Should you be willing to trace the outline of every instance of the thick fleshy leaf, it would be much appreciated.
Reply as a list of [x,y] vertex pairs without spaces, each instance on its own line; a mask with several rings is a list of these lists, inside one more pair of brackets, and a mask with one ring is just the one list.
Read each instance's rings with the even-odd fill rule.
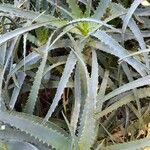
[[[102,100],[104,102],[110,99],[111,98],[116,96],[124,92],[128,91],[132,89],[146,85],[149,85],[150,83],[150,75],[147,75],[147,76],[140,78],[134,81],[128,83],[116,89],[103,97]],[[98,108],[97,109],[98,111]]]
[[[35,138],[39,139],[42,143],[45,143],[54,148],[58,149],[67,150],[69,147],[70,143],[68,137],[61,133],[61,129],[58,127],[53,123],[48,122],[44,124],[42,124],[42,119],[38,117],[34,117],[34,116],[21,113],[14,112],[0,111],[0,121],[6,124],[10,124],[9,125],[18,129],[25,132],[27,134],[29,134]],[[63,132],[65,133],[64,130]]]
[[53,100],[53,103],[52,103],[48,112],[44,119],[46,121],[49,119],[56,108],[60,99],[61,99],[61,95],[62,95],[68,81],[71,74],[72,73],[75,66],[77,60],[75,54],[72,52],[71,52],[68,57],[64,70],[63,74],[59,83],[55,96]]
[[0,4],[0,11],[7,12],[5,13],[10,13],[10,17],[11,15],[15,15],[15,16],[31,20],[31,21],[34,20],[37,22],[52,22],[50,24],[52,25],[50,26],[56,27],[60,27],[64,25],[65,23],[66,25],[66,21],[63,20],[50,15],[48,15],[40,14],[40,13],[27,10],[20,9],[16,7],[12,6],[14,5],[4,4]]
[[101,19],[106,11],[107,7],[108,8],[110,1],[111,0],[101,0],[99,3],[99,4],[94,12],[94,15],[92,15],[92,18],[99,19]]
[[[131,91],[130,93],[124,96],[120,99],[116,99],[118,100],[113,104],[104,109],[105,110],[95,112],[95,118],[99,119],[100,118],[110,113],[115,110],[116,110],[120,107],[122,107],[122,106],[127,104],[131,102],[131,101],[135,101],[135,98],[133,93]],[[149,93],[150,88],[139,88],[141,89],[137,89],[137,94],[138,98],[142,98],[141,99],[143,98],[150,97],[150,91]]]
[[123,33],[125,33],[126,27],[127,27],[130,20],[133,14],[136,9],[140,4],[143,0],[134,0],[134,1],[128,11],[124,19],[123,20],[123,28],[122,26]]
[[90,148],[94,142],[96,136],[97,130],[97,122],[93,116],[94,116],[94,112],[96,107],[96,100],[98,85],[98,67],[97,56],[95,50],[93,50],[92,53],[92,69],[91,78],[89,80],[89,88],[88,92],[89,92],[86,99],[83,111],[82,118],[80,119],[83,119],[83,126],[80,137],[79,141],[79,145],[80,149],[84,149],[85,148],[86,150],[90,150]]
[[[107,34],[103,31],[98,31],[95,33],[91,35],[97,38],[107,45],[112,49],[111,52],[114,55],[120,58],[120,57],[125,56],[129,54],[120,44]],[[129,58],[124,60],[125,61],[129,64],[143,76],[147,74],[148,72],[149,74],[149,69],[137,60],[133,58]]]

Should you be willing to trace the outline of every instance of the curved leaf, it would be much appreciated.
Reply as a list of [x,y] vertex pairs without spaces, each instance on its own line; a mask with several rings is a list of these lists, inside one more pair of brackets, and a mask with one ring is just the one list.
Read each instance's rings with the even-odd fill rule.
[[34,144],[35,146],[41,150],[49,150],[49,147],[40,142],[39,140],[34,138],[35,137],[32,137],[28,134],[24,133],[26,132],[22,132],[19,130],[9,128],[8,130],[7,128],[3,130],[0,130],[0,139],[2,140],[9,141],[16,140],[14,141],[26,142]]
[[43,22],[41,23],[36,23],[29,26],[24,27],[16,29],[12,31],[6,33],[0,36],[0,45],[5,42],[15,37],[24,33],[32,30],[40,27],[43,26],[50,24],[50,22]]
[[98,125],[94,117],[94,113],[96,106],[96,100],[98,85],[98,67],[97,56],[95,50],[93,50],[92,53],[92,71],[90,80],[89,85],[89,92],[86,100],[85,103],[83,112],[81,120],[82,118],[84,122],[83,128],[80,134],[81,134],[79,141],[79,146],[81,150],[86,149],[86,150],[90,150],[90,149],[94,143],[95,137],[96,137],[97,129],[97,125]]
[[93,18],[97,19],[101,19],[106,11],[107,7],[109,6],[110,0],[101,0],[98,5],[95,11],[94,10],[94,15],[90,16]]
[[49,145],[58,150],[67,150],[69,147],[70,143],[68,137],[61,133],[61,129],[54,124],[55,123],[48,122],[44,124],[42,124],[42,119],[38,117],[33,117],[35,116],[28,115],[21,113],[14,112],[0,111],[0,121],[11,126],[16,128],[27,133],[36,138],[38,138],[38,140]]
[[71,74],[75,66],[77,60],[75,54],[72,52],[71,52],[68,57],[64,70],[64,71],[59,83],[55,96],[53,100],[53,103],[52,103],[48,112],[44,119],[45,121],[49,121],[48,120],[51,116],[57,106],[60,99],[61,99],[61,95],[63,94],[64,88],[65,88]]
[[[128,83],[116,89],[108,94],[101,98],[102,101],[104,102],[111,98],[116,96],[124,92],[128,91],[132,89],[146,85],[149,85],[150,83],[150,75],[147,75],[147,76],[140,78],[134,81]],[[97,109],[98,111],[98,108]]]
[[20,9],[16,7],[12,6],[14,5],[4,4],[0,4],[0,11],[6,12],[11,14],[9,15],[13,15],[12,14],[18,17],[19,17],[31,20],[31,21],[33,20],[37,22],[51,22],[51,26],[56,27],[60,27],[66,24],[67,22],[63,20],[50,15],[48,15],[40,14],[40,13],[27,10]]
[[84,15],[83,14],[78,5],[76,0],[66,0],[67,4],[68,2],[69,7],[71,10],[71,12],[75,19],[76,18],[80,18]]
[[13,140],[14,141],[7,141],[6,143],[8,150],[21,150],[19,149],[24,150],[40,150],[31,144],[26,142],[22,142]]
[[127,27],[131,17],[132,17],[133,14],[136,9],[140,4],[143,0],[134,0],[134,1],[128,11],[124,19],[123,20],[123,25],[122,29],[123,33],[125,33],[126,27]]
[[[102,111],[99,111],[95,112],[95,117],[99,119],[100,118],[115,110],[119,109],[118,108],[123,106],[124,105],[128,104],[130,102],[135,100],[134,93],[128,93],[130,94],[126,95],[120,99],[119,99],[113,104],[106,108]],[[139,88],[141,89],[136,89],[138,98],[142,98],[141,99],[143,98],[150,97],[150,88]]]
[[[123,56],[126,56],[130,54],[117,42],[111,37],[109,35],[102,31],[98,31],[95,33],[91,35],[97,38],[110,47],[113,51],[110,53],[112,53],[116,56],[120,58]],[[140,62],[133,58],[131,58],[123,60],[125,61],[129,64],[143,76],[150,72],[150,70],[147,68],[142,64]]]
[[46,64],[47,58],[47,53],[49,52],[45,52],[44,56],[43,57],[40,65],[37,72],[34,80],[33,85],[30,92],[28,100],[24,108],[24,112],[26,112],[32,114],[33,114],[35,108],[36,102],[38,95],[38,94],[40,87],[43,75],[44,69]]

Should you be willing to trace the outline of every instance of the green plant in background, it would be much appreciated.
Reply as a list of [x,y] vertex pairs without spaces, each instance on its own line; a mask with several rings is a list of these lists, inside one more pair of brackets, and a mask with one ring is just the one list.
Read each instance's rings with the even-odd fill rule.
[[[145,37],[149,38],[149,26],[145,25],[149,20],[149,9],[146,7],[137,7],[141,4],[142,0],[135,0],[127,10],[120,4],[110,0],[90,1],[78,1],[74,0],[58,1],[51,0],[35,1],[18,1],[14,0],[14,4],[0,3],[1,19],[1,23],[0,50],[1,48],[0,63],[1,74],[0,83],[0,120],[5,129],[0,129],[0,139],[7,141],[4,145],[8,149],[19,149],[19,145],[22,145],[22,149],[38,149],[45,150],[49,149],[66,150],[115,149],[139,149],[144,148],[150,145],[148,136],[140,140],[135,140],[128,143],[109,145],[116,142],[111,133],[119,126],[124,134],[128,134],[128,127],[132,128],[137,122],[131,124],[129,120],[139,119],[138,125],[142,125],[146,124],[149,117],[149,108],[141,103],[140,99],[145,99],[149,96],[149,87],[143,89],[143,86],[150,84],[150,74],[149,57],[148,53],[149,49],[144,40]],[[51,104],[43,118],[37,116],[45,112],[40,103],[40,91],[44,89],[56,89],[55,94],[50,90],[49,102],[52,98]],[[132,54],[133,49],[126,50],[126,41],[130,41],[135,39],[138,43],[134,49],[139,50],[138,55]],[[55,112],[59,113],[63,106],[64,110],[61,114],[66,123],[56,119],[52,120],[52,116]],[[125,114],[125,119],[121,122],[116,116],[120,107],[122,107],[122,113]],[[23,94],[21,102],[21,112],[17,112],[17,102]],[[143,20],[144,27],[140,29],[136,22]],[[71,113],[67,113],[65,99],[68,99],[68,108]],[[118,27],[114,24],[114,19],[117,24],[123,24]],[[116,120],[116,122],[110,124],[110,120]],[[71,91],[67,95],[66,89]],[[31,49],[27,48],[31,43]],[[25,93],[29,93],[27,98]],[[119,60],[119,66],[116,61]],[[25,102],[22,101],[25,96]]]
[[39,41],[41,45],[45,44],[48,39],[47,40],[48,36],[48,29],[46,29],[43,27],[36,29],[36,32],[37,38]]

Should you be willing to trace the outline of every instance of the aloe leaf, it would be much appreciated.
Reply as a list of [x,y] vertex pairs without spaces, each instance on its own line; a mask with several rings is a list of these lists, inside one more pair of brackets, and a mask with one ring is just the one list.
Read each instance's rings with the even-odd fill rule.
[[62,11],[68,15],[72,18],[73,18],[73,14],[69,12],[69,11],[64,8],[60,6],[56,3],[55,3],[51,0],[47,0],[48,2],[55,6]]
[[63,74],[60,80],[56,93],[52,103],[48,112],[44,119],[46,121],[49,119],[57,106],[60,99],[61,99],[61,95],[63,94],[64,88],[65,88],[71,74],[75,66],[77,60],[75,54],[72,52],[71,52],[68,57],[64,70]]
[[[103,97],[102,100],[104,102],[111,98],[116,96],[124,92],[128,91],[132,89],[146,85],[149,85],[150,81],[150,75],[147,75],[147,76],[140,78],[134,81],[128,83],[116,89]],[[98,111],[98,108],[97,109]]]
[[[130,29],[133,33],[137,40],[140,46],[141,50],[147,49],[146,48],[146,44],[145,44],[143,36],[139,28],[135,22],[134,19],[131,18],[128,24],[128,25]],[[146,53],[142,54],[144,55],[145,62],[147,67],[149,68],[149,65],[148,54],[144,54]],[[118,5],[119,9],[123,10],[121,11],[126,11],[125,7],[124,9],[123,6],[119,5]],[[120,18],[123,20],[123,17]],[[119,12],[117,9],[118,13],[119,13]]]
[[125,32],[125,31],[132,16],[137,7],[138,7],[143,0],[134,0],[134,1],[128,11],[124,19],[123,20],[123,25],[122,30],[124,34]]
[[[114,53],[112,54],[120,58],[123,56],[129,55],[129,54],[120,44],[107,34],[105,32],[101,31],[98,31],[95,33],[91,35],[97,38],[110,47],[113,51],[110,53]],[[135,59],[134,58],[131,58],[123,60],[125,61],[129,64],[143,76],[147,74],[149,71],[149,69],[145,67],[145,66]]]
[[92,52],[92,70],[90,83],[90,87],[91,91],[90,90],[91,93],[92,98],[93,96],[94,102],[95,107],[96,105],[96,99],[98,87],[98,64],[97,55],[95,49],[93,49]]
[[[56,33],[57,35],[57,30],[53,32],[50,37],[46,45],[45,51],[43,52],[43,56],[42,61],[40,65],[36,74],[35,79],[33,83],[33,85],[31,89],[31,91],[29,95],[29,98],[25,106],[24,111],[29,113],[32,114],[33,114],[36,102],[38,96],[38,92],[40,88],[41,83],[43,74],[47,59],[48,53],[48,49],[55,44],[56,41],[59,40],[60,37],[64,35],[67,31],[64,31],[57,36],[54,40],[53,42],[52,39],[53,37]],[[51,108],[54,109],[56,108]],[[47,115],[46,116],[47,118]]]
[[80,80],[81,84],[80,83],[81,89],[81,101],[80,108],[79,121],[79,125],[77,129],[78,134],[78,138],[82,137],[81,136],[84,125],[85,116],[83,114],[84,109],[85,105],[85,101],[87,100],[88,89],[89,83],[89,76],[88,79],[85,71],[82,70],[84,70],[82,65],[79,63],[77,63],[77,66],[79,69]]
[[[5,57],[1,60],[0,67],[0,73],[1,71],[0,78],[0,109],[2,109],[2,100],[3,102],[2,95],[2,89],[3,85],[2,87],[3,83],[3,80],[6,67],[4,67],[4,65]],[[5,43],[5,44],[1,46],[0,50],[2,50],[2,55],[6,55],[4,53],[6,52],[7,48],[7,43]],[[3,47],[3,51],[2,49]]]
[[82,18],[78,19],[74,19],[74,20],[69,22],[68,24],[67,22],[67,25],[76,24],[80,22],[87,22],[96,23],[100,25],[102,25],[113,30],[114,31],[119,32],[117,33],[121,33],[121,31],[120,30],[115,28],[112,26],[108,24],[104,21],[99,20],[92,18]]
[[81,102],[81,82],[79,70],[78,65],[76,66],[75,75],[74,90],[75,100],[73,109],[73,113],[72,114],[70,126],[71,126],[74,132],[75,135],[75,133],[77,128],[77,124],[79,119],[80,110]]
[[[8,66],[8,64],[12,55],[13,50],[17,41],[18,37],[17,37],[13,40],[12,41],[10,44],[10,45],[9,49],[7,49],[8,48],[6,47],[2,47],[5,48],[7,48],[5,49],[2,51],[7,51],[8,50],[8,53],[5,55],[7,56],[5,62],[6,63],[2,62],[5,64],[0,64],[0,73],[1,71],[0,78],[0,108],[2,105],[2,100],[3,102],[2,93],[2,88],[4,76],[6,69]],[[7,42],[6,45],[8,44]]]
[[50,122],[48,122],[44,124],[42,124],[42,119],[38,117],[36,117],[29,115],[21,113],[13,112],[0,111],[0,121],[6,124],[10,124],[9,125],[18,129],[25,132],[26,134],[30,134],[32,136],[36,138],[43,143],[45,143],[54,148],[56,148],[56,150],[61,150],[59,149],[66,150],[69,148],[70,143],[69,139],[65,135],[60,132],[61,130],[54,124]]
[[50,15],[46,15],[42,14],[42,16],[40,13],[27,10],[20,9],[15,7],[12,5],[4,4],[0,4],[0,11],[1,11],[12,14],[18,17],[25,18],[25,19],[34,20],[34,18],[36,22],[51,22],[51,26],[56,27],[60,27],[66,24],[67,22],[63,20]]
[[[122,67],[129,81],[130,82],[134,81],[133,76],[132,76],[128,66],[127,63],[122,63]],[[139,116],[141,116],[141,111],[142,113],[141,108],[141,106],[139,98],[137,94],[137,89],[136,88],[131,91],[133,92],[136,102],[136,103],[138,110]]]
[[5,43],[1,45],[0,48],[1,53],[0,58],[0,65],[2,65],[3,67],[5,60],[6,53],[7,47],[7,43]]
[[[28,100],[24,108],[24,112],[26,112],[32,114],[33,114],[35,107],[38,95],[38,94],[40,87],[42,79],[43,74],[47,59],[48,51],[47,49],[46,49],[44,54],[40,65],[37,72],[34,80],[33,85],[30,92]],[[47,44],[48,46],[49,42],[49,40]]]
[[85,14],[84,12],[84,16],[89,17],[91,15],[92,5],[92,0],[87,0],[86,9]]
[[99,97],[103,97],[105,94],[105,92],[107,87],[107,83],[109,78],[109,72],[107,69],[104,74],[104,75],[100,88],[97,96]]
[[21,87],[24,81],[25,77],[26,76],[24,72],[19,72],[18,75],[18,79],[19,87],[16,86],[13,91],[10,102],[9,101],[9,105],[10,109],[13,109],[17,100],[19,93],[21,89]]
[[81,119],[85,119],[82,121],[84,121],[83,130],[82,128],[81,135],[79,141],[79,146],[81,150],[83,149],[90,150],[91,147],[94,142],[96,136],[97,130],[96,131],[97,123],[93,116],[96,106],[96,100],[98,85],[98,67],[97,56],[95,50],[93,50],[92,53],[92,70],[91,77],[89,83],[89,87],[87,98],[85,102],[84,108],[83,112],[82,117]]
[[6,33],[0,36],[0,45],[5,42],[15,37],[24,33],[32,30],[40,27],[43,26],[50,24],[50,22],[45,22],[43,23],[36,23],[29,26],[24,27],[16,29],[12,31]]
[[37,37],[36,37],[33,35],[29,33],[27,35],[27,40],[28,40],[32,43],[36,45],[38,48],[40,46],[40,42]]
[[76,18],[80,18],[84,15],[83,14],[81,10],[78,5],[76,0],[66,0],[67,4],[68,2],[69,7],[71,10],[71,12],[75,19]]
[[[100,111],[99,110],[95,112],[95,117],[99,119],[100,118],[108,114],[113,111],[118,109],[119,107],[123,107],[122,106],[127,104],[130,103],[130,102],[135,100],[134,94],[132,93],[128,93],[130,94],[126,95],[120,99],[119,99],[114,103],[106,108],[104,110]],[[136,89],[137,93],[137,95],[140,99],[148,97],[150,97],[150,91],[149,93],[150,88],[139,88],[141,89]]]
[[107,7],[109,6],[110,0],[101,0],[98,5],[95,11],[94,10],[94,15],[90,16],[93,18],[97,19],[101,19],[106,11]]
[[150,16],[150,11],[149,7],[145,7],[143,8],[139,8],[135,10],[134,14],[138,16]]
[[38,141],[40,140],[33,138],[35,137],[32,137],[24,132],[22,132],[19,130],[13,129],[6,127],[6,129],[2,130],[0,130],[0,139],[2,140],[9,141],[13,140],[22,142],[26,142],[34,144],[35,146],[41,150],[41,149],[44,150],[49,150],[49,147],[45,145],[40,142]]
[[[81,135],[84,123],[84,116],[81,114],[83,114],[83,110],[85,102],[86,99],[88,94],[89,80],[89,76],[88,71],[86,66],[85,61],[82,54],[83,49],[85,44],[78,41],[75,41],[71,35],[70,34],[70,38],[72,42],[73,48],[71,46],[71,49],[74,53],[78,59],[78,63],[76,65],[79,70],[80,79],[81,95],[81,104],[80,108],[79,121],[80,126],[79,127],[77,131],[78,131],[78,140]],[[81,116],[83,117],[80,117]]]
[[8,76],[8,78],[9,78],[14,74],[20,69],[22,68],[24,64],[25,64],[27,68],[29,65],[33,65],[34,64],[40,60],[42,56],[39,54],[35,52],[34,52],[30,53],[30,54],[26,56],[25,62],[24,62],[23,58],[20,62],[19,61],[13,69],[12,69]]
[[27,40],[27,34],[29,33],[25,33],[23,36],[23,53],[24,67],[24,73],[25,71],[25,60],[26,54]]
[[31,144],[26,142],[22,142],[13,140],[14,141],[7,141],[6,143],[8,150],[21,150],[19,149],[26,150],[40,150]]
[[71,49],[74,53],[78,59],[78,61],[77,65],[79,70],[81,82],[82,82],[81,85],[81,99],[83,99],[83,102],[87,96],[88,91],[89,79],[89,75],[86,64],[85,63],[84,57],[82,53],[83,49],[84,49],[85,43],[83,42],[84,43],[77,41],[75,41],[71,35],[70,38],[72,42],[73,47],[74,48],[70,47]]
[[[46,44],[40,47],[35,51],[31,52],[30,54],[26,56],[25,63],[26,67],[28,67],[28,66],[33,64],[39,61],[42,57],[40,53],[37,53],[38,51],[41,52],[43,51],[44,48],[45,50]],[[58,40],[57,42],[48,49],[48,51],[59,48],[66,47],[70,47],[71,43],[70,45],[70,40]],[[9,75],[9,78],[16,72],[23,67],[24,63],[23,59],[17,64],[16,65],[11,71]]]
[[[135,39],[135,38],[134,34],[130,32],[126,32],[124,37],[124,41]],[[116,41],[121,42],[122,40],[122,39],[121,35],[117,34],[113,34],[111,35]],[[141,31],[142,37],[145,38],[150,37],[150,35],[148,31],[149,30],[145,31]]]
[[123,6],[119,4],[112,2],[111,1],[111,5],[110,16],[104,20],[107,21],[105,22],[111,21],[111,20],[126,14],[127,11],[124,9],[123,10]]
[[103,97],[104,97],[107,86],[107,84],[109,77],[109,72],[107,69],[104,74],[104,76],[99,90],[98,94],[96,98],[98,102],[99,102],[99,110],[103,109],[102,108],[103,101],[102,103],[102,101],[98,101],[100,99]]
[[[8,53],[6,54],[6,58],[5,63],[3,67],[3,70],[1,71],[0,84],[1,89],[0,87],[1,90],[0,91],[0,96],[1,94],[2,87],[1,86],[3,85],[1,85],[3,82],[4,77],[3,77],[5,73],[6,69],[10,68],[9,69],[10,72],[12,64],[12,63],[11,59],[12,61],[11,57],[12,59],[12,53],[14,49],[16,44],[18,41],[18,37],[15,37],[14,40],[13,39],[10,43],[10,46],[8,50],[7,48]],[[6,44],[8,44],[7,42]]]
[[[130,29],[131,29],[135,36],[139,44],[141,49],[140,48],[141,51],[146,49],[146,45],[144,41],[143,35],[141,34],[140,30],[133,19],[132,18],[128,25]],[[147,67],[150,68],[149,60],[148,55],[147,53],[142,54],[144,55],[144,59]]]
[[59,62],[50,66],[49,66],[46,68],[45,69],[43,73],[43,77],[45,75],[54,68],[58,66],[62,65],[66,63],[65,61],[60,61],[62,62]]

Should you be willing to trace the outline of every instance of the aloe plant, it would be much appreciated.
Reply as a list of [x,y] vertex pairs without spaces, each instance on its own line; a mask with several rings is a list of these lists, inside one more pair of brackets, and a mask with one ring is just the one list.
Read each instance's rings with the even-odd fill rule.
[[[101,124],[108,123],[107,117],[121,107],[127,105],[134,113],[138,118],[142,120],[142,111],[140,100],[149,97],[149,88],[143,87],[150,85],[150,76],[149,59],[147,46],[144,37],[149,37],[149,27],[145,27],[142,31],[135,21],[141,21],[139,15],[148,20],[149,12],[148,8],[138,8],[143,0],[135,0],[127,10],[120,4],[107,0],[103,0],[95,2],[79,0],[79,1],[74,0],[58,1],[50,0],[26,1],[23,2],[14,0],[14,4],[0,3],[1,19],[1,25],[0,48],[2,52],[0,56],[0,67],[1,71],[0,84],[0,120],[3,124],[8,126],[8,129],[0,130],[0,139],[8,142],[2,142],[2,149],[13,149],[16,145],[31,149],[43,149],[70,150],[111,149],[141,149],[150,146],[149,138],[128,142],[130,143],[116,144],[111,146],[103,144],[103,140],[110,139],[114,142],[108,127]],[[53,89],[57,88],[52,101],[48,110],[43,118],[36,116],[40,110],[39,97],[41,90],[46,88]],[[56,111],[58,112],[61,101],[65,112],[62,113],[68,129],[64,130],[59,124],[51,120]],[[141,51],[137,54],[143,54],[142,58],[138,57],[125,47],[125,41],[133,39],[137,40],[139,44],[135,49]],[[67,95],[72,108],[71,115],[67,116],[66,103],[62,101],[66,88],[72,91]],[[15,110],[19,97],[19,93],[23,95],[28,92],[29,95],[25,102],[21,104],[22,113]],[[119,17],[123,23],[122,28],[114,23],[116,19],[119,23]],[[107,138],[100,135],[99,130],[108,133]],[[129,124],[128,115],[129,111],[126,110],[126,124]],[[32,43],[32,47],[29,51],[27,48],[28,42]],[[15,143],[11,141],[16,133]],[[21,42],[23,46],[22,51],[19,51]],[[131,104],[136,100],[137,107]],[[33,11],[32,6],[39,11]],[[116,60],[121,60],[119,66]]]

